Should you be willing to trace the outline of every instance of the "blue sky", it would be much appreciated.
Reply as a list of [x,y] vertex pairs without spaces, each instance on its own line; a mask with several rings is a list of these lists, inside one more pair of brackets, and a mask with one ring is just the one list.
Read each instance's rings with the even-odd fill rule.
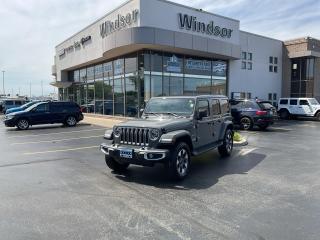
[[[29,85],[31,81],[32,94],[41,95],[41,81],[43,81],[45,95],[53,91],[53,87],[48,85],[54,79],[51,75],[51,65],[53,64],[54,48],[57,44],[125,1],[121,0],[5,0],[1,0],[0,17],[0,70],[5,70],[6,92],[17,94],[20,87],[21,94],[29,94]],[[176,2],[240,20],[240,26],[241,30],[247,31],[283,40],[300,37],[309,36],[320,39],[320,0],[203,0],[174,0]],[[0,71],[0,90],[2,93],[2,75]]]

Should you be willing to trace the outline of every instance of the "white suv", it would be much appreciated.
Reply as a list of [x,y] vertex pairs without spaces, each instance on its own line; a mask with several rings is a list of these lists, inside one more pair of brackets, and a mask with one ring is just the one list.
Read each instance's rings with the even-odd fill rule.
[[318,101],[314,98],[280,98],[279,101],[278,108],[278,112],[281,119],[287,119],[291,116],[316,117],[315,118],[320,121],[320,105]]

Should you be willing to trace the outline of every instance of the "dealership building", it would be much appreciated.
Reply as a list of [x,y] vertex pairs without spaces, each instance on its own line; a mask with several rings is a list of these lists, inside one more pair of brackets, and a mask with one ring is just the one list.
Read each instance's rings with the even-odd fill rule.
[[156,96],[165,96],[211,94],[223,94],[233,98],[256,98],[268,100],[275,104],[280,97],[313,97],[320,98],[320,41],[309,37],[287,41],[282,41],[246,32],[240,30],[240,21],[163,0],[130,0],[56,46],[52,73],[57,80],[51,84],[59,88],[59,99],[74,101],[85,107],[88,112],[108,115],[125,116],[139,116],[139,111],[150,98]]

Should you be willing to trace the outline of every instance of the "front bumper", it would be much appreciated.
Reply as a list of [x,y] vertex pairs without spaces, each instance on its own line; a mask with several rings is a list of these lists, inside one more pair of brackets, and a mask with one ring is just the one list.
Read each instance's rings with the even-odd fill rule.
[[[100,150],[106,155],[111,157],[115,160],[120,163],[126,163],[145,166],[152,166],[156,163],[163,163],[169,160],[169,150],[163,149],[157,149],[143,148],[135,146],[127,145],[119,145],[113,144],[109,145],[105,143],[104,143],[100,145]],[[122,150],[132,150],[132,158],[122,157],[120,155],[120,151]]]
[[16,123],[15,119],[11,119],[7,120],[9,119],[4,119],[3,121],[6,127],[13,127],[17,124]]

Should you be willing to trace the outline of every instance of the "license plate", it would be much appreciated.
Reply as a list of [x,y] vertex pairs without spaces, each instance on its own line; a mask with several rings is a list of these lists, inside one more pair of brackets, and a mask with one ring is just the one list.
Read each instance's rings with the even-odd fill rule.
[[123,149],[121,150],[120,151],[120,157],[126,158],[130,158],[131,159],[133,154],[133,150],[131,149]]

